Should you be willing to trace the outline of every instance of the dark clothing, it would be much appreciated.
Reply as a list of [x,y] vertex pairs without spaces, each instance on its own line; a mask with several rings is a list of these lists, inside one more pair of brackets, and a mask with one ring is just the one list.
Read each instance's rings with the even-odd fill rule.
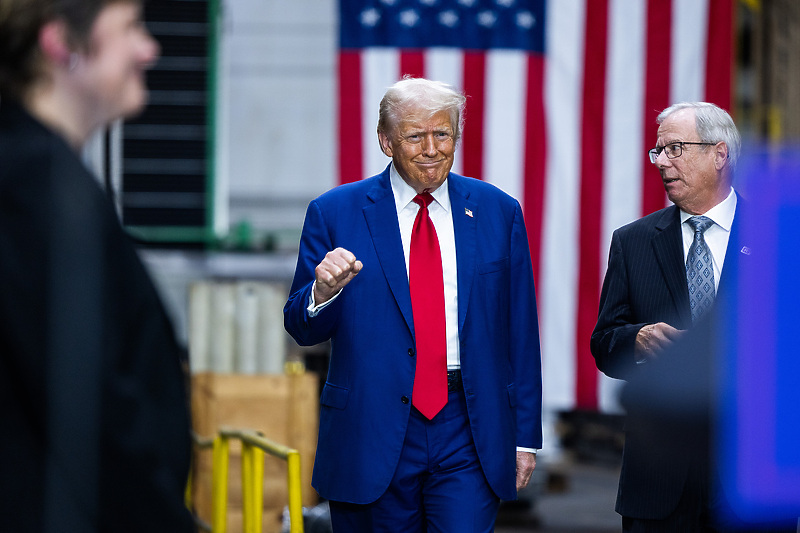
[[[729,284],[728,290],[717,297],[714,312],[705,316],[658,359],[645,365],[634,379],[625,386],[621,400],[628,414],[637,424],[628,430],[636,433],[638,442],[647,446],[652,457],[663,457],[665,462],[688,464],[686,479],[678,505],[663,519],[653,520],[627,517],[623,518],[623,531],[634,533],[680,532],[737,533],[794,533],[797,529],[797,519],[759,524],[741,521],[722,488],[718,469],[725,467],[712,452],[736,443],[717,440],[718,432],[713,431],[719,416],[720,385],[715,377],[721,375],[722,358],[732,356],[724,348],[722,333],[729,327],[730,315],[735,307],[731,304],[732,288]],[[725,266],[729,282],[735,279],[735,263]]]
[[12,101],[0,101],[0,315],[0,397],[2,428],[0,443],[0,522],[4,530],[16,532],[73,531],[192,532],[192,518],[182,503],[191,450],[183,352],[152,283],[101,188],[62,138],[43,126]]
[[670,206],[620,228],[613,233],[610,249],[608,266],[602,290],[598,320],[591,337],[591,350],[600,371],[614,378],[626,379],[635,374],[637,369],[634,353],[636,335],[644,325],[665,322],[679,329],[686,329],[692,325],[685,269],[679,208]]
[[[636,364],[634,352],[636,335],[643,325],[665,322],[680,330],[692,327],[683,251],[679,210],[676,206],[670,206],[616,230],[612,238],[608,268],[602,290],[598,321],[591,338],[591,348],[599,369],[610,376],[634,382],[652,363]],[[624,517],[648,520],[661,520],[670,516],[677,507],[688,487],[705,480],[700,471],[707,463],[707,458],[695,452],[700,449],[683,436],[677,437],[673,426],[656,417],[646,407],[635,406],[627,412],[626,437],[616,510]],[[722,296],[726,290],[728,263],[740,261],[737,244],[737,219],[734,219],[718,293]],[[676,388],[670,401],[674,405],[693,400]]]

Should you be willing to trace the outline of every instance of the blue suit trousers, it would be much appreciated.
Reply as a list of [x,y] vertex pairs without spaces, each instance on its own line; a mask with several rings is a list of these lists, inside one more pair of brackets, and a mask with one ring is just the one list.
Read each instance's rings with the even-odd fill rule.
[[448,402],[433,420],[428,420],[415,409],[411,411],[409,424],[397,470],[387,491],[375,502],[364,505],[330,502],[333,533],[487,533],[493,531],[500,501],[490,487],[483,473],[471,434],[463,391],[448,393]]

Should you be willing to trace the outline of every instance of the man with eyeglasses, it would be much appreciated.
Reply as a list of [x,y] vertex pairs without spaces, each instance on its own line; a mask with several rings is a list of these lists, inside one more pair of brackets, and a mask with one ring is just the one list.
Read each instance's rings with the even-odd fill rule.
[[[612,238],[607,271],[601,294],[598,320],[591,338],[591,350],[598,368],[609,376],[630,381],[661,368],[665,359],[673,357],[676,343],[695,321],[699,328],[707,327],[708,313],[718,294],[725,291],[724,263],[738,260],[739,251],[735,220],[738,198],[732,186],[733,171],[740,149],[740,136],[730,114],[708,102],[680,103],[665,109],[658,117],[657,146],[648,152],[651,162],[658,167],[668,199],[674,204],[616,230]],[[616,509],[623,518],[623,532],[714,531],[711,518],[714,496],[709,493],[709,471],[705,446],[693,446],[698,436],[676,433],[676,426],[665,423],[644,405],[627,411],[626,438]],[[676,389],[674,401],[684,400]]]

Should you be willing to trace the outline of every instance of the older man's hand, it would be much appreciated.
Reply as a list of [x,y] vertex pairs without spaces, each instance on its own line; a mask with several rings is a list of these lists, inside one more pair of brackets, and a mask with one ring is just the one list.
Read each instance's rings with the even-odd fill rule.
[[343,248],[336,248],[335,250],[328,252],[323,260],[315,269],[316,284],[314,290],[314,301],[316,305],[323,304],[332,298],[358,274],[363,266],[361,261],[357,260],[353,253]]
[[686,331],[677,329],[670,325],[663,322],[644,326],[638,331],[635,341],[635,351],[637,359],[641,360],[654,359],[670,345],[678,339]]
[[529,482],[536,465],[536,454],[524,451],[516,451],[516,487],[518,491],[527,486]]

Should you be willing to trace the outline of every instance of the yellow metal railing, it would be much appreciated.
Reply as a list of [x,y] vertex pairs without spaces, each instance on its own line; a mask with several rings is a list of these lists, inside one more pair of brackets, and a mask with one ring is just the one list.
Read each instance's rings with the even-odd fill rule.
[[[195,436],[195,445],[200,448],[212,448],[212,503],[211,532],[216,533],[227,533],[227,514],[229,450],[230,439],[240,440],[242,444],[241,454],[243,533],[262,533],[263,502],[264,453],[267,453],[287,462],[288,505],[290,522],[290,533],[303,533],[302,496],[300,473],[300,456],[298,451],[265,438],[259,431],[241,429],[220,428],[218,435],[211,440]],[[191,500],[187,492],[187,502]]]

